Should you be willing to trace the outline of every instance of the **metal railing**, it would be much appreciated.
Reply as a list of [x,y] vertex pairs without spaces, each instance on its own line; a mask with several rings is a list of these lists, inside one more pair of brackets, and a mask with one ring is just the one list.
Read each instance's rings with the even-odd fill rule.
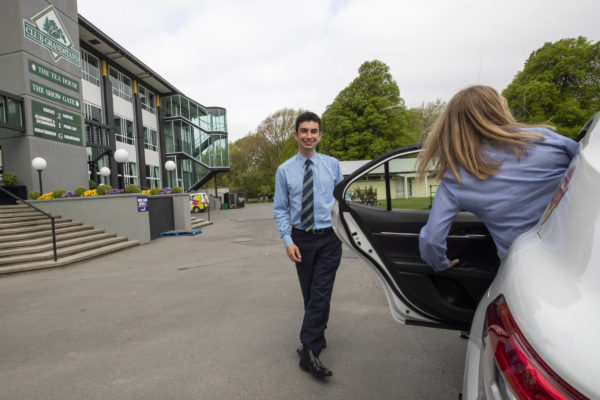
[[46,216],[51,220],[52,241],[53,243],[53,258],[55,263],[57,260],[57,248],[56,244],[55,221],[55,217],[51,215],[36,207],[25,200],[20,198],[12,193],[8,191],[1,186],[0,185],[0,190],[14,198],[19,202],[23,203]]

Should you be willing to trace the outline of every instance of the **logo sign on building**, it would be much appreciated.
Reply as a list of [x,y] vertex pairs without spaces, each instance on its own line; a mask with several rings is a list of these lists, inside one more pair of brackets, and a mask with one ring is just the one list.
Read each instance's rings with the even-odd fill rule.
[[74,49],[74,45],[56,11],[54,6],[49,6],[31,18],[32,23],[23,19],[24,37],[49,50],[55,62],[57,62],[62,58],[80,67],[80,53]]
[[41,77],[49,81],[79,93],[79,82],[76,80],[70,78],[65,75],[32,60],[28,60],[29,72]]
[[69,144],[82,146],[82,120],[80,115],[64,111],[52,106],[32,100],[32,125],[34,135],[40,137]]
[[66,106],[71,107],[75,109],[80,110],[80,101],[76,98],[68,95],[59,91],[53,89],[41,84],[34,81],[30,81],[30,89],[32,93],[48,99],[59,103]]

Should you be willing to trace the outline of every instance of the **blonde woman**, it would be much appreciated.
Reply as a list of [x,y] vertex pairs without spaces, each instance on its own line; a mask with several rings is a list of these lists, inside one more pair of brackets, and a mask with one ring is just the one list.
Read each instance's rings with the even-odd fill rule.
[[449,260],[446,255],[446,239],[455,216],[461,211],[469,211],[479,217],[488,229],[496,245],[499,258],[503,258],[515,238],[535,225],[540,218],[579,147],[579,143],[555,133],[550,126],[530,126],[517,123],[509,111],[505,100],[493,88],[485,86],[472,86],[457,93],[451,100],[431,130],[418,160],[418,175],[422,179],[431,167],[441,181],[434,200],[428,222],[421,230],[419,244],[421,256],[437,273],[459,264],[459,259]]

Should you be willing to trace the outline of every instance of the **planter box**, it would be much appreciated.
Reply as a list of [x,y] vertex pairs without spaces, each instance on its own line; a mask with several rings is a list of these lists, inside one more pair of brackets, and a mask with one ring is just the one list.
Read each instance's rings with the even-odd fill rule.
[[[189,208],[189,195],[185,193],[172,195],[149,196],[145,194],[137,194],[121,194],[86,197],[76,197],[30,201],[30,203],[47,212],[77,221],[126,237],[130,240],[137,240],[141,243],[147,243],[151,241],[151,211],[140,211],[138,207],[138,197],[153,198],[167,197],[172,198],[172,205],[170,209],[162,208],[161,212],[172,214],[173,230],[191,230],[191,224]],[[152,207],[150,200],[147,206]]]

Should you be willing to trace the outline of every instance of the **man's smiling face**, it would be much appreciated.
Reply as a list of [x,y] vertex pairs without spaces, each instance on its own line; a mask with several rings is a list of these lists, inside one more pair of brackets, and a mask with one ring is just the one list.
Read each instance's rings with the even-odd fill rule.
[[314,121],[306,121],[301,123],[298,128],[298,131],[294,133],[294,136],[299,145],[299,150],[303,155],[308,156],[312,155],[314,153],[322,135],[319,129],[319,124]]

